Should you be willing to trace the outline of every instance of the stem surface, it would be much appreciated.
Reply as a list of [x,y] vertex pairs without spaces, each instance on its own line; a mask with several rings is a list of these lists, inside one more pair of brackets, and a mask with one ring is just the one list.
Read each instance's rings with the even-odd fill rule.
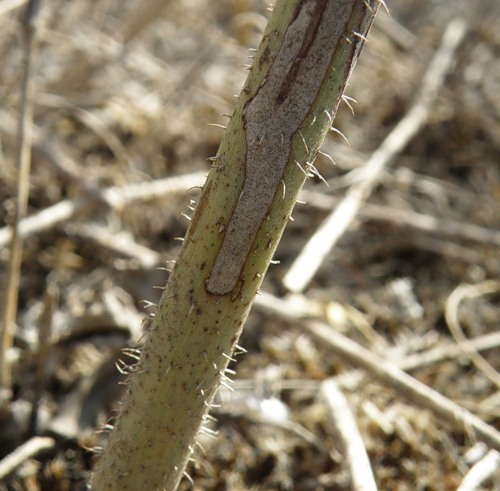
[[379,0],[280,0],[276,5],[205,185],[177,262],[163,293],[153,325],[129,383],[127,392],[106,449],[92,480],[93,490],[176,490],[191,455],[196,435],[233,352],[257,290],[261,283],[306,177],[315,171],[313,160],[331,125],[348,80],[379,5]]

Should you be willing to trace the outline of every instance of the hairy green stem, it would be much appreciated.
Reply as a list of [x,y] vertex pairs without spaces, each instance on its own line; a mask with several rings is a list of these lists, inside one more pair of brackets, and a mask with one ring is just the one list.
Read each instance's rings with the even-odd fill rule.
[[192,451],[196,435],[235,348],[244,322],[307,175],[315,172],[313,160],[332,122],[349,77],[379,5],[379,0],[280,0],[276,5],[205,185],[177,262],[164,291],[153,325],[132,376],[114,429],[92,480],[93,490],[176,490]]

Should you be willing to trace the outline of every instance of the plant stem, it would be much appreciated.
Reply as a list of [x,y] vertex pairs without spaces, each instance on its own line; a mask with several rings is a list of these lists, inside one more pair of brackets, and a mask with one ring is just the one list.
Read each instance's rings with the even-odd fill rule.
[[41,0],[29,0],[23,27],[26,44],[25,59],[25,67],[21,87],[21,105],[18,123],[18,145],[17,149],[18,177],[16,208],[11,240],[9,246],[9,259],[4,290],[5,294],[3,318],[0,327],[0,388],[10,395],[12,380],[12,371],[8,358],[8,354],[13,344],[14,334],[17,312],[23,244],[23,240],[19,230],[20,221],[27,215],[29,188],[29,180],[31,165],[32,129],[33,119],[33,103],[34,81],[32,75],[32,68],[36,42],[37,18]]
[[202,193],[176,265],[166,286],[151,330],[129,383],[124,402],[105,452],[92,479],[93,490],[176,490],[188,461],[192,454],[196,435],[236,346],[244,322],[306,177],[315,171],[313,161],[333,119],[350,75],[379,5],[379,0],[282,0],[277,2],[250,72]]

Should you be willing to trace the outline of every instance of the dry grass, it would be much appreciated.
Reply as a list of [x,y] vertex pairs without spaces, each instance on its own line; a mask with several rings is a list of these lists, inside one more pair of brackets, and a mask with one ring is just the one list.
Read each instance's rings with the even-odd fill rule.
[[[33,441],[39,446],[15,459],[11,473],[0,476],[0,489],[82,490],[93,458],[87,448],[101,443],[95,428],[106,422],[120,388],[114,363],[123,347],[135,347],[141,335],[142,300],[154,301],[167,273],[156,269],[175,257],[188,222],[182,217],[198,191],[184,189],[204,182],[198,173],[188,183],[158,181],[159,189],[144,186],[157,180],[206,171],[223,132],[209,123],[224,124],[244,79],[249,47],[256,47],[267,17],[264,1],[55,1],[44,4],[34,69],[36,78],[34,146],[28,216],[37,216],[26,226],[14,361],[14,398],[0,410],[0,459],[17,449],[27,440],[32,405],[38,406],[37,435],[56,438]],[[354,118],[347,106],[342,107],[335,125],[349,138],[351,149],[334,133],[323,146],[337,165],[320,155],[317,165],[329,187],[317,178],[306,183],[308,205],[298,205],[263,289],[357,342],[386,362],[401,366],[416,378],[500,431],[499,365],[500,342],[495,332],[500,318],[500,143],[500,10],[493,0],[468,9],[467,2],[390,1],[392,22],[381,11],[347,93],[357,101]],[[416,403],[408,394],[358,369],[307,330],[300,315],[293,321],[258,305],[249,319],[240,343],[249,353],[238,357],[233,393],[221,389],[214,427],[216,438],[204,434],[189,471],[197,490],[291,489],[298,490],[351,489],[348,454],[341,444],[322,381],[333,381],[343,393],[363,441],[379,490],[411,490],[500,489],[499,464],[484,482],[471,487],[463,477],[489,451],[469,430]],[[366,203],[303,294],[288,295],[281,281],[297,255],[331,209],[356,181],[356,172],[410,108],[450,17],[463,15],[468,30],[426,124],[381,175]],[[2,226],[12,222],[16,185],[15,155],[23,53],[18,8],[2,14],[0,1],[0,270],[3,277],[8,256],[8,231]]]

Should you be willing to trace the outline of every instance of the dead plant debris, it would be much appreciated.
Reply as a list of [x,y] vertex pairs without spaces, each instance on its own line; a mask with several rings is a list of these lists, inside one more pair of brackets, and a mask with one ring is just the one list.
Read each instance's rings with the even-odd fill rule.
[[[493,443],[500,430],[500,337],[497,332],[500,316],[500,8],[496,1],[470,2],[400,0],[388,3],[391,19],[381,10],[334,126],[351,142],[349,148],[337,132],[330,134],[323,148],[335,162],[319,154],[316,165],[328,187],[318,178],[309,179],[303,197],[309,204],[297,206],[262,289],[295,310],[293,318],[258,304],[249,318],[240,343],[248,352],[236,358],[233,391],[221,387],[213,420],[199,437],[200,447],[188,469],[195,490],[334,490],[361,489],[439,491],[500,490],[500,448]],[[43,3],[34,66],[35,104],[28,216],[20,227],[24,242],[15,344],[9,355],[13,365],[13,397],[0,405],[0,490],[82,490],[105,434],[97,431],[108,423],[120,394],[120,385],[148,323],[146,316],[168,276],[168,263],[175,258],[188,223],[181,214],[188,213],[221,139],[223,124],[245,79],[248,48],[256,48],[267,18],[266,3],[259,0],[218,1],[138,0],[89,2],[57,0]],[[451,18],[462,18],[466,31],[425,123],[379,175],[344,233],[301,293],[289,294],[282,281],[293,262],[330,211],[363,177],[363,166],[410,109]],[[17,125],[24,54],[21,20],[27,2],[0,2],[0,273],[5,276],[16,192]],[[492,431],[493,444],[469,427],[447,418],[394,382],[358,367],[305,325],[310,319],[368,349],[382,365],[404,371],[485,424]],[[355,467],[370,462],[363,477]],[[192,489],[187,479],[179,489]]]

